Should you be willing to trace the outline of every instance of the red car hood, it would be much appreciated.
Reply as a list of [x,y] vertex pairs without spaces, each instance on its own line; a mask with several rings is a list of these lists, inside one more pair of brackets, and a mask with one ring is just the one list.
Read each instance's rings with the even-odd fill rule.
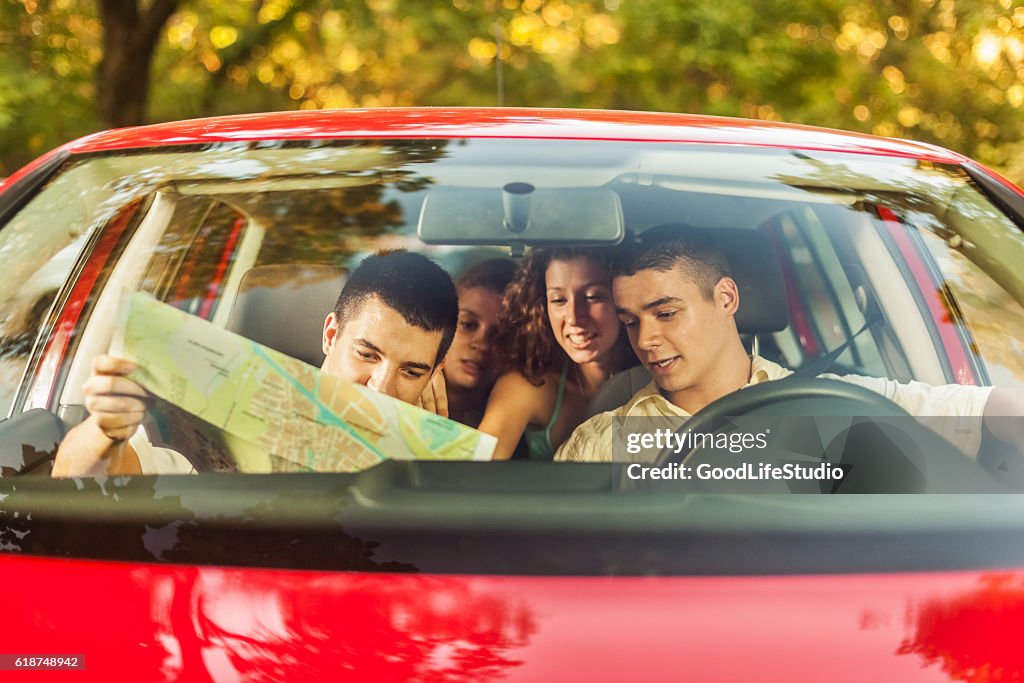
[[[769,680],[789,681],[934,680],[1017,680],[1024,671],[1024,652],[1016,641],[1024,623],[1024,571],[762,577],[580,578],[415,575],[315,572],[74,561],[6,556],[0,562],[7,584],[24,588],[9,592],[1,634],[5,653],[86,655],[86,667],[74,680],[397,680],[584,680],[588,681]],[[36,676],[67,679],[67,671]]]

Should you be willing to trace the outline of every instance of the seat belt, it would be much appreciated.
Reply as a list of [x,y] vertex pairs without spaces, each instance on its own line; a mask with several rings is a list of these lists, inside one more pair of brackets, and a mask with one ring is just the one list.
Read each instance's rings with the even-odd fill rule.
[[836,348],[807,366],[801,368],[793,373],[792,377],[814,377],[829,369],[842,353],[848,348],[859,335],[881,320],[881,316],[875,314],[865,321],[864,325],[846,341]]

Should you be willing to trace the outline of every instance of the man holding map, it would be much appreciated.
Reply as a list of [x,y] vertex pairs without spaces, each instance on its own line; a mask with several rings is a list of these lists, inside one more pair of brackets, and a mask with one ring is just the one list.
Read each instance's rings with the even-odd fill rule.
[[[440,369],[455,332],[458,315],[457,293],[449,276],[442,268],[423,256],[400,250],[380,252],[365,259],[349,278],[333,310],[324,321],[322,344],[326,356],[321,373],[363,386],[411,404],[421,403],[425,408],[443,415],[447,412]],[[83,387],[89,417],[69,432],[59,448],[52,476],[82,476],[112,474],[188,473],[194,467],[177,451],[152,446],[142,426],[149,392],[128,376],[146,369],[129,360],[109,355],[96,357],[91,376]],[[373,448],[330,410],[358,402],[360,396],[348,394],[333,385],[328,399],[320,377],[310,381],[309,399],[319,416],[325,414],[334,419],[327,426],[343,428],[366,447]],[[257,351],[272,365],[300,363],[264,348]],[[317,374],[300,367],[291,374]],[[204,419],[221,428],[223,424],[204,415]],[[208,324],[194,319],[185,322],[203,326]]]

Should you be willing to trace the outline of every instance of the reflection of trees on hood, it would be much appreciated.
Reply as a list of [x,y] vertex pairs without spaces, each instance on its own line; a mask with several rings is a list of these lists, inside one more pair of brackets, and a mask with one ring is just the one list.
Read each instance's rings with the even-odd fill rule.
[[[470,682],[497,679],[522,662],[514,652],[526,646],[539,628],[529,604],[496,588],[493,580],[380,573],[249,571],[208,566],[78,564],[40,567],[39,580],[51,587],[44,592],[11,596],[12,613],[35,619],[36,628],[63,634],[74,633],[83,652],[101,659],[116,655],[128,636],[138,649],[134,664],[139,670],[160,671],[159,679],[221,680],[226,666],[238,674],[234,680],[319,680],[364,679],[372,671],[378,680]],[[178,515],[173,547],[163,550],[163,560],[217,564],[267,559],[272,555],[291,556],[296,567],[318,552],[363,554],[347,564],[354,569],[389,569],[388,564],[373,562],[373,547],[339,531],[307,539],[244,534],[236,526],[217,530],[217,517],[198,522],[186,503],[193,493],[159,496],[160,479],[47,482],[67,485],[68,496],[83,496],[93,509],[103,508],[101,517],[117,519],[118,500],[151,495],[156,515]],[[38,505],[14,487],[6,487],[0,536],[7,551],[80,557],[104,552],[108,558],[153,561],[145,539],[151,528],[144,524],[85,525],[38,515]],[[242,517],[281,516],[286,496],[247,510]],[[99,615],[110,614],[117,611],[118,632],[93,628]]]
[[197,630],[210,646],[226,651],[233,667],[248,681],[271,675],[304,680],[344,679],[346,673],[358,678],[373,670],[380,680],[423,681],[478,681],[498,678],[520,662],[510,652],[526,645],[538,628],[529,606],[477,582],[433,577],[340,575],[320,576],[299,583],[282,581],[272,574],[255,576],[242,587],[233,586],[218,570],[205,570],[196,585],[195,618]]
[[1020,680],[1024,674],[1024,649],[1011,645],[1011,639],[1017,635],[1024,620],[1024,582],[1019,575],[1003,574],[990,574],[983,577],[975,590],[946,598],[934,598],[909,606],[913,635],[903,640],[896,653],[903,655],[918,655],[927,666],[936,664],[953,680],[972,681]]

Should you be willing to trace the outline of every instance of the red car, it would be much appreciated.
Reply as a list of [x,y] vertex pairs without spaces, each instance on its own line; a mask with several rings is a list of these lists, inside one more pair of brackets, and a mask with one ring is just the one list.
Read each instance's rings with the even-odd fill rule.
[[[936,146],[793,125],[672,114],[526,109],[402,109],[268,114],[181,122],[98,133],[53,151],[0,185],[0,440],[0,570],[9,589],[0,640],[0,670],[45,669],[92,680],[973,680],[1016,680],[1024,676],[1024,656],[1016,641],[1024,625],[1024,504],[1022,455],[994,446],[946,471],[897,471],[885,463],[871,485],[838,492],[887,495],[804,495],[723,489],[618,491],[616,463],[388,461],[358,473],[167,475],[66,479],[48,477],[62,435],[85,417],[82,389],[93,357],[109,349],[121,290],[144,292],[175,308],[317,364],[319,350],[297,342],[318,280],[259,280],[281,265],[351,269],[365,254],[395,246],[425,253],[452,273],[481,258],[546,245],[613,244],[656,227],[687,225],[722,240],[744,297],[772,321],[741,326],[746,343],[790,370],[853,373],[909,382],[1024,387],[1024,192],[977,163]],[[238,310],[254,279],[268,292],[263,309],[240,324]],[[758,396],[764,406],[828,405],[835,398],[812,392],[797,405],[771,388]],[[548,202],[519,226],[514,207],[524,185]],[[882,404],[860,397],[851,404],[870,415]]]

